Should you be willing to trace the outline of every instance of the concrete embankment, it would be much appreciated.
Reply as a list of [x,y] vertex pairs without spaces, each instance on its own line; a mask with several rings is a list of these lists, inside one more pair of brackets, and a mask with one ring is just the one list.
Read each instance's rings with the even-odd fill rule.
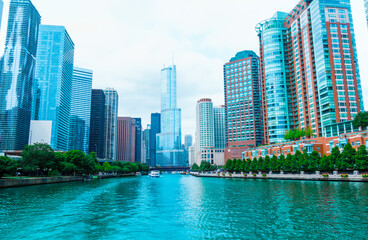
[[17,187],[24,186],[37,185],[46,184],[59,183],[77,181],[83,181],[85,177],[75,176],[57,176],[59,177],[54,177],[26,178],[6,179],[0,179],[0,188]]
[[108,175],[110,174],[104,175],[97,175],[97,177],[101,179],[110,178],[116,178],[125,177],[129,177],[136,176],[136,174],[134,173],[130,173],[128,174],[121,174],[113,175],[115,174]]
[[272,173],[266,174],[265,176],[261,173],[256,173],[256,175],[250,174],[249,173],[245,176],[242,174],[232,173],[234,174],[226,173],[219,173],[221,174],[213,173],[193,173],[192,171],[191,175],[198,177],[206,177],[227,178],[231,178],[254,179],[265,179],[288,180],[292,180],[315,181],[334,181],[357,182],[368,182],[368,178],[364,178],[361,174],[349,174],[345,177],[341,176],[341,173],[337,174],[328,174],[328,177],[325,177],[321,174],[282,174],[276,173],[278,174]]

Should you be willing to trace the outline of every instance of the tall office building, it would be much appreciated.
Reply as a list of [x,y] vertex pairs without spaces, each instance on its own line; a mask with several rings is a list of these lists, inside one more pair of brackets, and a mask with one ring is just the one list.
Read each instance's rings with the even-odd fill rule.
[[156,164],[160,166],[187,166],[187,162],[184,156],[184,152],[181,145],[181,109],[177,108],[176,81],[176,66],[175,65],[168,67],[161,70],[161,81],[162,85],[161,94],[161,132],[157,136],[156,160]]
[[184,140],[185,138],[185,144],[184,142],[185,150],[188,151],[189,149],[189,147],[193,145],[193,140],[192,135],[185,135]]
[[328,133],[336,124],[352,120],[360,111],[364,111],[363,100],[358,63],[353,22],[351,11],[350,0],[302,0],[289,14],[278,12],[270,19],[264,21],[257,25],[256,29],[260,38],[261,68],[261,84],[263,108],[265,139],[267,143],[275,143],[284,141],[284,134],[289,129],[304,128],[311,127],[317,136]]
[[151,160],[150,159],[150,125],[149,125],[146,127],[148,128],[143,131],[142,132],[142,136],[141,153],[141,163],[150,164]]
[[92,89],[91,108],[90,132],[89,141],[89,152],[95,152],[98,158],[104,158],[104,146],[105,124],[105,95],[102,89]]
[[[204,98],[206,99],[201,99],[197,102],[196,111],[196,141],[195,148],[196,162],[199,166],[202,161],[206,161],[212,164],[220,165],[224,165],[225,134],[220,134],[225,132],[225,128],[224,113],[223,107],[214,107],[211,99]],[[216,147],[216,141],[219,144]],[[221,140],[223,141],[221,144]]]
[[[55,150],[68,151],[69,125],[71,102],[74,55],[74,44],[64,26],[57,26],[41,25],[39,30],[37,54],[35,70],[35,80],[33,88],[32,115],[32,120],[39,121],[52,121],[51,134],[51,147]],[[32,135],[40,134],[32,130]]]
[[151,116],[151,121],[150,140],[150,163],[147,163],[152,167],[156,166],[156,135],[160,133],[161,131],[161,114],[159,113],[152,113]]
[[142,123],[141,118],[134,118],[135,122],[136,131],[134,132],[136,133],[135,140],[135,162],[141,162],[141,153],[142,135]]
[[366,16],[367,24],[368,26],[368,0],[364,0],[365,10]]
[[71,110],[70,115],[69,145],[69,150],[80,150],[88,154],[89,152],[90,121],[91,117],[91,106],[92,86],[93,74],[92,70],[74,67],[73,71],[72,84]]
[[3,0],[0,0],[0,30],[1,28],[2,18],[3,12],[3,8],[4,4]]
[[252,51],[240,51],[229,62],[224,65],[225,107],[226,144],[225,159],[241,158],[241,154],[244,150],[263,144],[263,128],[261,104],[259,80],[259,57]]
[[135,162],[136,158],[135,156],[136,150],[135,140],[136,134],[136,120],[129,117],[118,117],[117,132],[117,159],[115,159],[119,161],[130,162]]
[[22,150],[27,143],[28,143],[31,117],[32,97],[32,91],[36,58],[38,35],[39,27],[41,20],[39,13],[30,0],[11,0],[10,4],[5,49],[3,60],[3,66],[1,70],[0,89],[0,137],[1,141],[0,150]]
[[105,96],[105,133],[104,142],[105,140],[104,147],[104,158],[112,160],[117,160],[117,137],[118,105],[118,94],[116,90],[111,88],[107,88],[104,92]]

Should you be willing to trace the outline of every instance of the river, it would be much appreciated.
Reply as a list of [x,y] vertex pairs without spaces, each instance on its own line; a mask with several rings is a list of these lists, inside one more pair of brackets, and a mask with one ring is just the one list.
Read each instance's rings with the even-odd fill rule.
[[170,175],[163,175],[160,179],[151,179],[147,176],[127,178],[96,180],[88,182],[76,182],[35,186],[7,189],[0,189],[0,239],[172,239],[338,239],[368,239],[368,183],[336,182],[318,182],[298,181],[198,178],[190,176]]

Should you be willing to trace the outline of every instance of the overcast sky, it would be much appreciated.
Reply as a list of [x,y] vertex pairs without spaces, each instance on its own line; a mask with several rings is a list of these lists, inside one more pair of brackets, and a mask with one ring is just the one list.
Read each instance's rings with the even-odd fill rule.
[[[42,17],[42,24],[65,25],[75,44],[75,65],[94,70],[93,88],[113,87],[119,92],[119,116],[142,117],[144,129],[150,121],[150,113],[160,111],[160,71],[163,66],[172,64],[172,55],[177,66],[178,90],[178,107],[182,108],[182,135],[195,133],[195,113],[196,101],[202,98],[212,98],[215,105],[224,105],[223,92],[223,65],[240,50],[254,50],[258,55],[259,51],[258,39],[255,29],[256,23],[271,17],[276,10],[289,12],[300,0],[225,0],[97,0],[32,0]],[[365,17],[363,0],[351,0],[353,13],[365,106],[368,110],[368,30]],[[0,38],[0,45],[3,52],[9,6],[10,0],[5,1]]]

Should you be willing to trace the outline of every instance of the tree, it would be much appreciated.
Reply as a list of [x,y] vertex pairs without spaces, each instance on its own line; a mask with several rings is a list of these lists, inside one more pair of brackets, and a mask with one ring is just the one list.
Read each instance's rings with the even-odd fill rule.
[[102,166],[104,172],[109,172],[113,169],[111,165],[110,166],[109,162],[104,162]]
[[54,157],[55,157],[53,149],[47,144],[41,143],[37,143],[33,145],[27,145],[24,150],[23,149],[22,156],[21,165],[24,171],[30,174],[35,173],[41,173],[44,175],[48,175],[48,171],[54,166],[55,166]]
[[303,154],[298,150],[297,150],[293,156],[293,160],[294,164],[292,167],[295,171],[299,172],[304,169],[305,163],[305,159]]
[[257,158],[254,157],[252,161],[250,169],[252,169],[250,170],[254,172],[258,171],[258,163]]
[[277,169],[281,171],[281,170],[285,170],[286,172],[285,168],[286,170],[285,161],[285,157],[284,155],[280,155],[278,158],[277,157],[275,154],[274,157],[276,157],[277,159]]
[[199,169],[199,167],[195,162],[192,166],[191,171],[198,171]]
[[319,169],[318,163],[319,164],[321,158],[318,152],[316,151],[314,151],[309,155],[308,160],[308,170],[311,171],[315,171]]
[[310,125],[306,127],[308,128],[305,129],[305,136],[308,137],[312,137],[314,133],[313,134],[313,130]]
[[293,167],[293,158],[291,154],[288,154],[284,162],[284,170],[287,171],[292,171]]
[[356,151],[349,142],[344,147],[343,151],[341,154],[341,156],[339,164],[339,169],[342,170],[346,170],[350,169],[355,168],[355,159]]
[[278,165],[278,160],[277,156],[273,155],[270,161],[270,166],[272,171],[276,171],[281,169],[280,168]]
[[360,128],[365,129],[366,129],[368,125],[368,112],[360,112],[360,114],[359,112],[355,118],[354,118],[353,122],[353,126],[356,128],[362,127]]
[[267,154],[267,156],[265,156],[261,169],[263,172],[269,171],[271,170],[270,167],[271,166],[270,162],[270,158]]
[[235,160],[235,170],[234,168],[235,172],[240,173],[242,170],[242,161],[240,159],[236,159],[238,160]]
[[17,161],[10,158],[6,156],[0,156],[0,178],[2,178],[5,174],[10,175],[15,175],[16,172],[18,167],[18,163]]
[[334,170],[338,169],[341,157],[341,154],[339,149],[337,146],[332,149],[330,157],[331,157],[331,165],[333,169]]
[[199,168],[199,171],[211,171],[211,165],[210,163],[206,161],[202,161]]
[[328,156],[324,155],[320,160],[319,165],[319,169],[323,171],[330,171],[334,168],[333,167],[331,163],[331,156]]
[[355,162],[359,170],[368,170],[368,153],[367,149],[365,145],[361,145],[358,149],[355,156]]

